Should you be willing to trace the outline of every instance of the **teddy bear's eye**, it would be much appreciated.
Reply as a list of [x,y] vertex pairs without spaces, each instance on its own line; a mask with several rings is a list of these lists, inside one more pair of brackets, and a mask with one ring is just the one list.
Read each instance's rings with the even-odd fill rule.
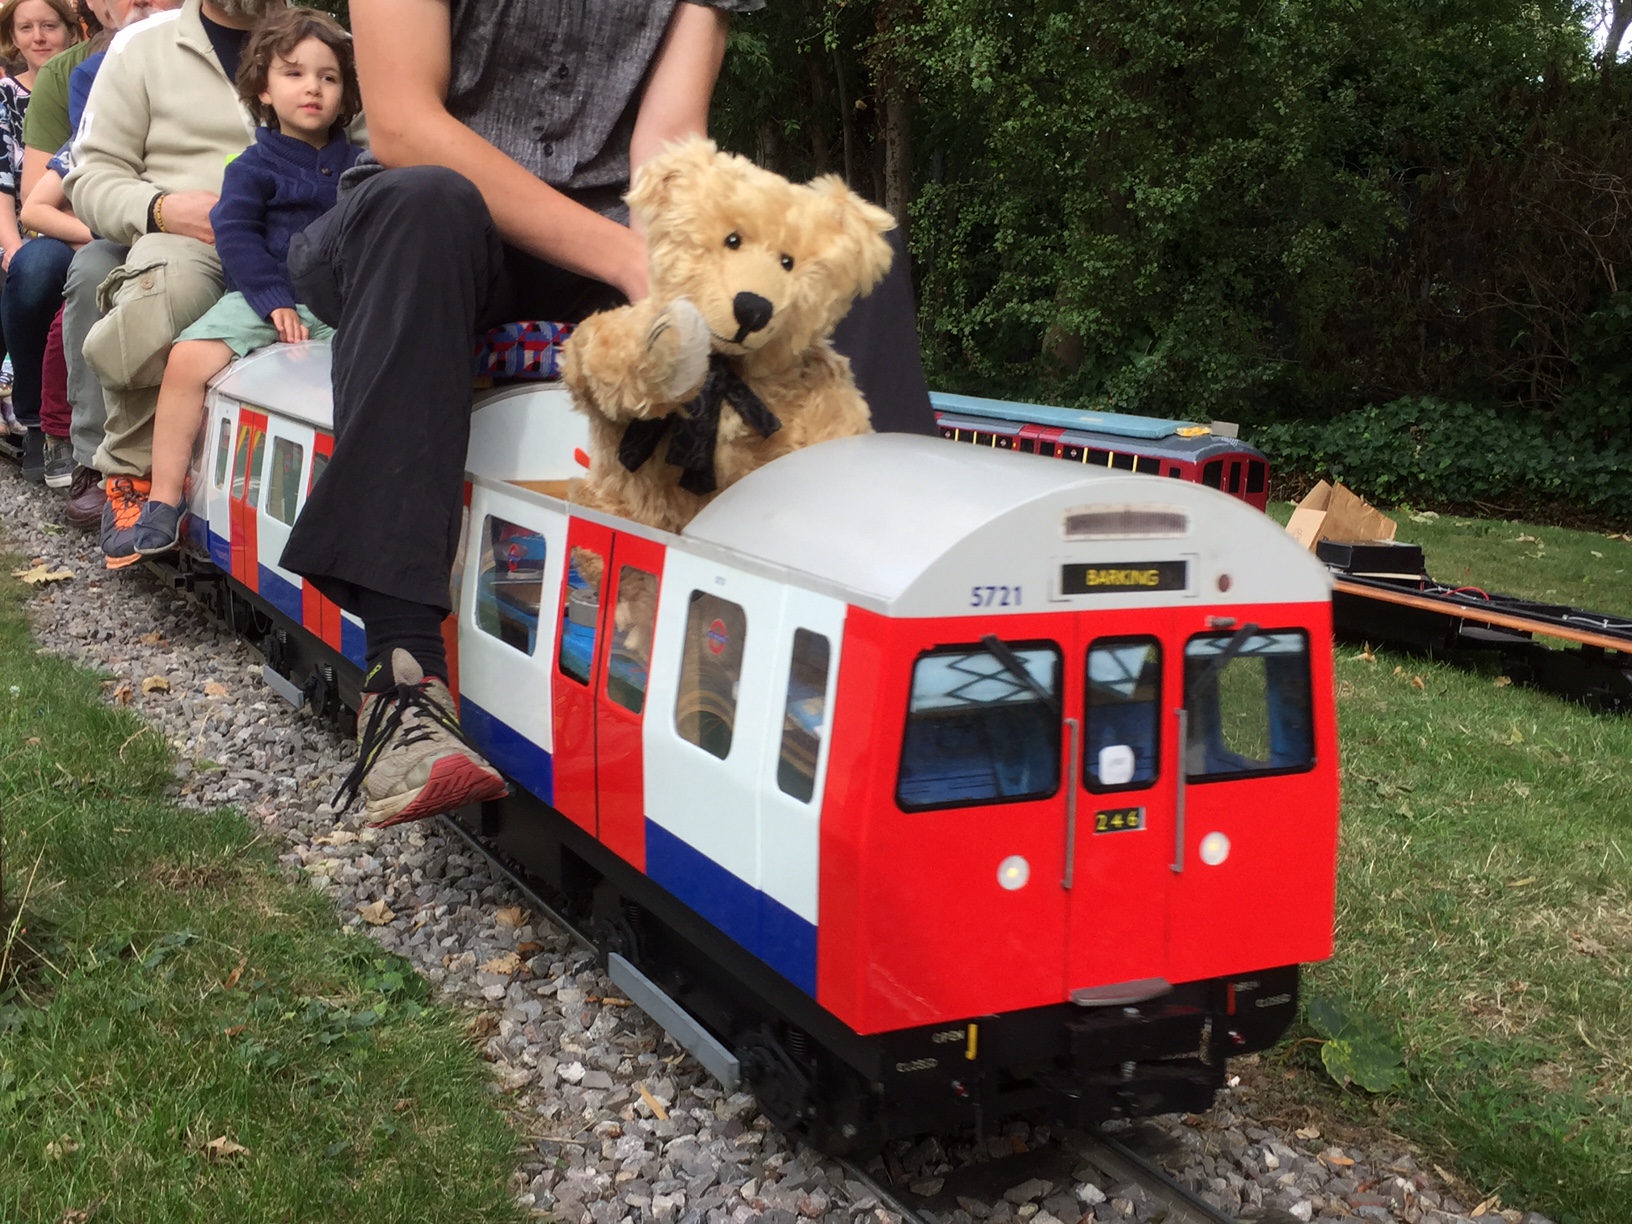
[[735,232],[731,232],[725,239],[724,243],[727,248],[733,250],[740,248],[742,241],[741,236]]
[[781,255],[780,261],[782,268],[786,271],[792,271],[795,263],[794,258],[790,255],[785,253]]

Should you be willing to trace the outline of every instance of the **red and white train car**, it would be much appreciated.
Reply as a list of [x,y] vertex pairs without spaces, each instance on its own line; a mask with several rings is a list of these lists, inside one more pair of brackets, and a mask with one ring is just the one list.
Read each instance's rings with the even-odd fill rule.
[[[726,491],[678,537],[581,510],[564,500],[586,432],[560,389],[533,386],[488,394],[472,416],[466,543],[456,583],[456,682],[466,732],[515,783],[512,798],[462,817],[598,937],[620,982],[724,1078],[745,1077],[774,1119],[838,1146],[1040,1108],[1072,1121],[1207,1107],[1230,1055],[1271,1045],[1296,1013],[1298,966],[1331,953],[1338,799],[1327,571],[1240,499],[1196,485],[901,436],[849,438],[788,456]],[[356,624],[276,565],[283,538],[327,451],[327,371],[321,348],[294,346],[241,362],[217,384],[193,494],[199,545],[271,623],[293,691],[358,660]]]

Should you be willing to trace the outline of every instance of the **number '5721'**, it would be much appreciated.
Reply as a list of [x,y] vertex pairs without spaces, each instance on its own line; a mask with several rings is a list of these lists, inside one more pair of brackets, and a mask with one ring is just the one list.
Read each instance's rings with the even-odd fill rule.
[[991,585],[971,587],[971,607],[1019,607],[1022,603],[1022,590],[1021,586]]

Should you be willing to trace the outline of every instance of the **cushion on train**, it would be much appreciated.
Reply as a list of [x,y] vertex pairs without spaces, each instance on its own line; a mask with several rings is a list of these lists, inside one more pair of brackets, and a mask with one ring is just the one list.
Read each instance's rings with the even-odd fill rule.
[[475,375],[478,379],[547,381],[559,379],[561,347],[574,330],[572,324],[543,321],[520,321],[499,326],[489,331],[477,342]]

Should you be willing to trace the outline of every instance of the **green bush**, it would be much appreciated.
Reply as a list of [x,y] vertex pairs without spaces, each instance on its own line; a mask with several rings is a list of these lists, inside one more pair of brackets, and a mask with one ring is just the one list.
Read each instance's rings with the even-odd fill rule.
[[1271,424],[1254,431],[1252,441],[1266,452],[1280,478],[1336,478],[1364,497],[1387,504],[1490,506],[1554,514],[1565,509],[1632,519],[1632,437],[1583,413],[1552,421],[1539,414],[1418,398],[1406,398],[1352,412],[1326,423],[1290,422]]

